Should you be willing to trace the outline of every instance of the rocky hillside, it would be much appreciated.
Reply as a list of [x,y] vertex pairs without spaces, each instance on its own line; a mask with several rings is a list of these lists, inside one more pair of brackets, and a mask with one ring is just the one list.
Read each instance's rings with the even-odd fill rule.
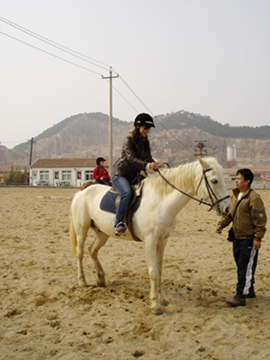
[[18,167],[21,169],[28,166],[29,164],[29,152],[21,152],[13,150],[11,150],[2,145],[0,145],[0,165],[5,165],[9,166],[13,165],[15,168]]
[[[172,165],[194,160],[197,141],[205,141],[208,155],[215,156],[223,166],[226,166],[227,145],[235,144],[237,148],[237,163],[244,165],[270,165],[270,126],[258,127],[232,127],[228,125],[222,125],[208,117],[181,111],[177,113],[162,115],[155,118],[156,128],[151,131],[150,136],[153,154],[156,159],[167,162]],[[38,158],[47,157],[85,157],[108,156],[109,150],[108,116],[100,113],[87,113],[73,116],[60,122],[34,138],[32,162]],[[12,151],[0,145],[0,165],[10,165],[22,167],[28,166],[30,154],[30,142],[17,145]],[[120,153],[122,143],[129,130],[133,128],[133,124],[113,118],[113,154],[116,158]]]

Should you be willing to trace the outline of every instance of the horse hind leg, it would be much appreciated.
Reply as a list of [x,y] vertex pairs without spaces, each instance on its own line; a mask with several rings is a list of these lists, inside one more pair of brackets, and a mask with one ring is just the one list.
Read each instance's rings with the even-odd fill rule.
[[97,284],[102,287],[106,286],[105,278],[105,274],[100,262],[98,258],[98,253],[101,247],[105,245],[109,236],[104,233],[101,232],[97,229],[93,228],[96,234],[96,238],[92,245],[88,247],[88,250],[93,261],[97,274]]
[[83,287],[87,287],[88,286],[86,281],[85,278],[83,267],[83,266],[84,246],[87,234],[87,230],[83,229],[81,229],[80,233],[77,233],[77,243],[76,252],[78,271],[78,279],[79,285]]

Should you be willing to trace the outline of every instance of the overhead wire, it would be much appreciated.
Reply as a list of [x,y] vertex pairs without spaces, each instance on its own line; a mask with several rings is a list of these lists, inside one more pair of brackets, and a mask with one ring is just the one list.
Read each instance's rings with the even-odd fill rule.
[[[71,156],[70,154],[63,154],[65,153],[51,151],[51,150],[43,146],[39,143],[37,141],[33,140],[33,144],[35,144],[35,146],[38,146],[47,151],[50,156],[52,155],[56,155],[70,158],[74,157],[75,159],[75,156]],[[34,151],[34,147],[35,148],[33,145],[33,158],[35,153]],[[39,157],[37,156],[36,156],[37,158]],[[30,141],[32,140],[27,140]]]
[[[123,78],[123,77],[119,75],[119,77],[124,83],[127,87],[139,101],[145,108],[146,109],[147,109],[150,114],[154,117],[154,115],[153,113],[144,103],[131,88],[126,82]],[[176,137],[175,136],[158,118],[156,118],[156,121],[171,135],[175,138],[180,145],[186,149],[186,150],[191,152],[190,149],[189,149]]]
[[[103,66],[98,65],[98,63],[109,67],[109,65],[85,55],[73,50],[58,43],[40,35],[17,24],[11,21],[0,16],[0,21],[1,21],[35,38],[48,44],[77,58],[106,70],[109,70]],[[33,48],[56,58],[60,60],[85,70],[96,74],[102,76],[102,74],[96,71],[92,70],[56,55],[49,52],[26,42],[8,34],[0,31],[0,33],[6,36],[24,44]],[[150,114],[154,117],[153,113],[121,76],[119,74],[119,77],[124,84],[136,98],[145,108]],[[176,139],[179,144],[187,150],[190,151],[160,120],[157,117],[156,119],[160,124],[172,137]],[[125,98],[115,86],[113,86],[114,90],[137,112],[136,108]],[[93,62],[94,60],[97,64]],[[113,70],[117,73],[115,69]]]
[[30,44],[13,36],[7,34],[1,31],[0,32],[0,33],[19,42],[24,44],[35,49],[47,54],[51,56],[59,59],[65,62],[73,65],[77,67],[81,68],[85,70],[96,74],[101,76],[102,74],[95,71],[82,66],[70,61],[63,58],[59,56],[53,54],[47,51]]
[[[6,145],[7,144],[11,144],[20,142],[22,142],[20,143],[25,142],[25,138],[24,140],[20,140],[10,141],[4,141]],[[1,146],[1,141],[0,144]]]
[[[34,140],[33,143],[34,143],[38,146],[44,149],[50,153],[52,153],[58,155],[64,155],[61,153],[53,152],[45,147],[43,146],[39,143]],[[29,141],[31,141],[30,139]]]
[[[25,33],[31,36],[52,46],[71,55],[89,63],[90,63],[95,66],[97,66],[106,70],[108,69],[109,65],[98,60],[92,58],[81,53],[71,49],[58,43],[40,35],[15,23],[11,21],[0,16],[0,21],[1,21]],[[105,66],[97,65],[101,64]]]

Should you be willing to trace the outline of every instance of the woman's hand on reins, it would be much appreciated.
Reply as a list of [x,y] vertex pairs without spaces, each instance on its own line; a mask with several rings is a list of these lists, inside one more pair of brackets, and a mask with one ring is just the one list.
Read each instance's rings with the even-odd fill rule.
[[150,165],[150,169],[155,170],[160,168],[164,168],[164,163],[160,164],[157,162],[152,162]]

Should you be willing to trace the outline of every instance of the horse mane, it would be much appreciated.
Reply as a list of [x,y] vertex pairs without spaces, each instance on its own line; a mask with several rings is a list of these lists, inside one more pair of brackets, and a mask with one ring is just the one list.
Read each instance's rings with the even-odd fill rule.
[[[179,189],[183,189],[187,187],[192,185],[191,180],[194,176],[194,170],[198,163],[199,162],[194,162],[188,164],[180,165],[177,167],[169,169],[164,169],[160,170],[165,178],[171,183]],[[157,173],[149,177],[144,181],[146,181],[145,185],[148,184],[153,188],[155,192],[161,196],[165,196],[170,194],[174,189],[165,182],[163,178]]]
[[[177,167],[169,169],[161,169],[162,175],[170,182],[179,189],[183,190],[187,188],[187,187],[191,188],[197,184],[199,180],[198,175],[201,176],[202,172],[202,167],[198,160],[194,161],[194,162],[181,165]],[[145,185],[150,185],[160,196],[169,195],[174,189],[166,183],[158,173],[153,174],[155,175],[150,176],[145,179]],[[213,169],[214,173],[221,174],[222,167],[218,164],[216,159],[212,157],[203,158],[209,165]],[[196,169],[199,165],[200,171],[196,173]]]

